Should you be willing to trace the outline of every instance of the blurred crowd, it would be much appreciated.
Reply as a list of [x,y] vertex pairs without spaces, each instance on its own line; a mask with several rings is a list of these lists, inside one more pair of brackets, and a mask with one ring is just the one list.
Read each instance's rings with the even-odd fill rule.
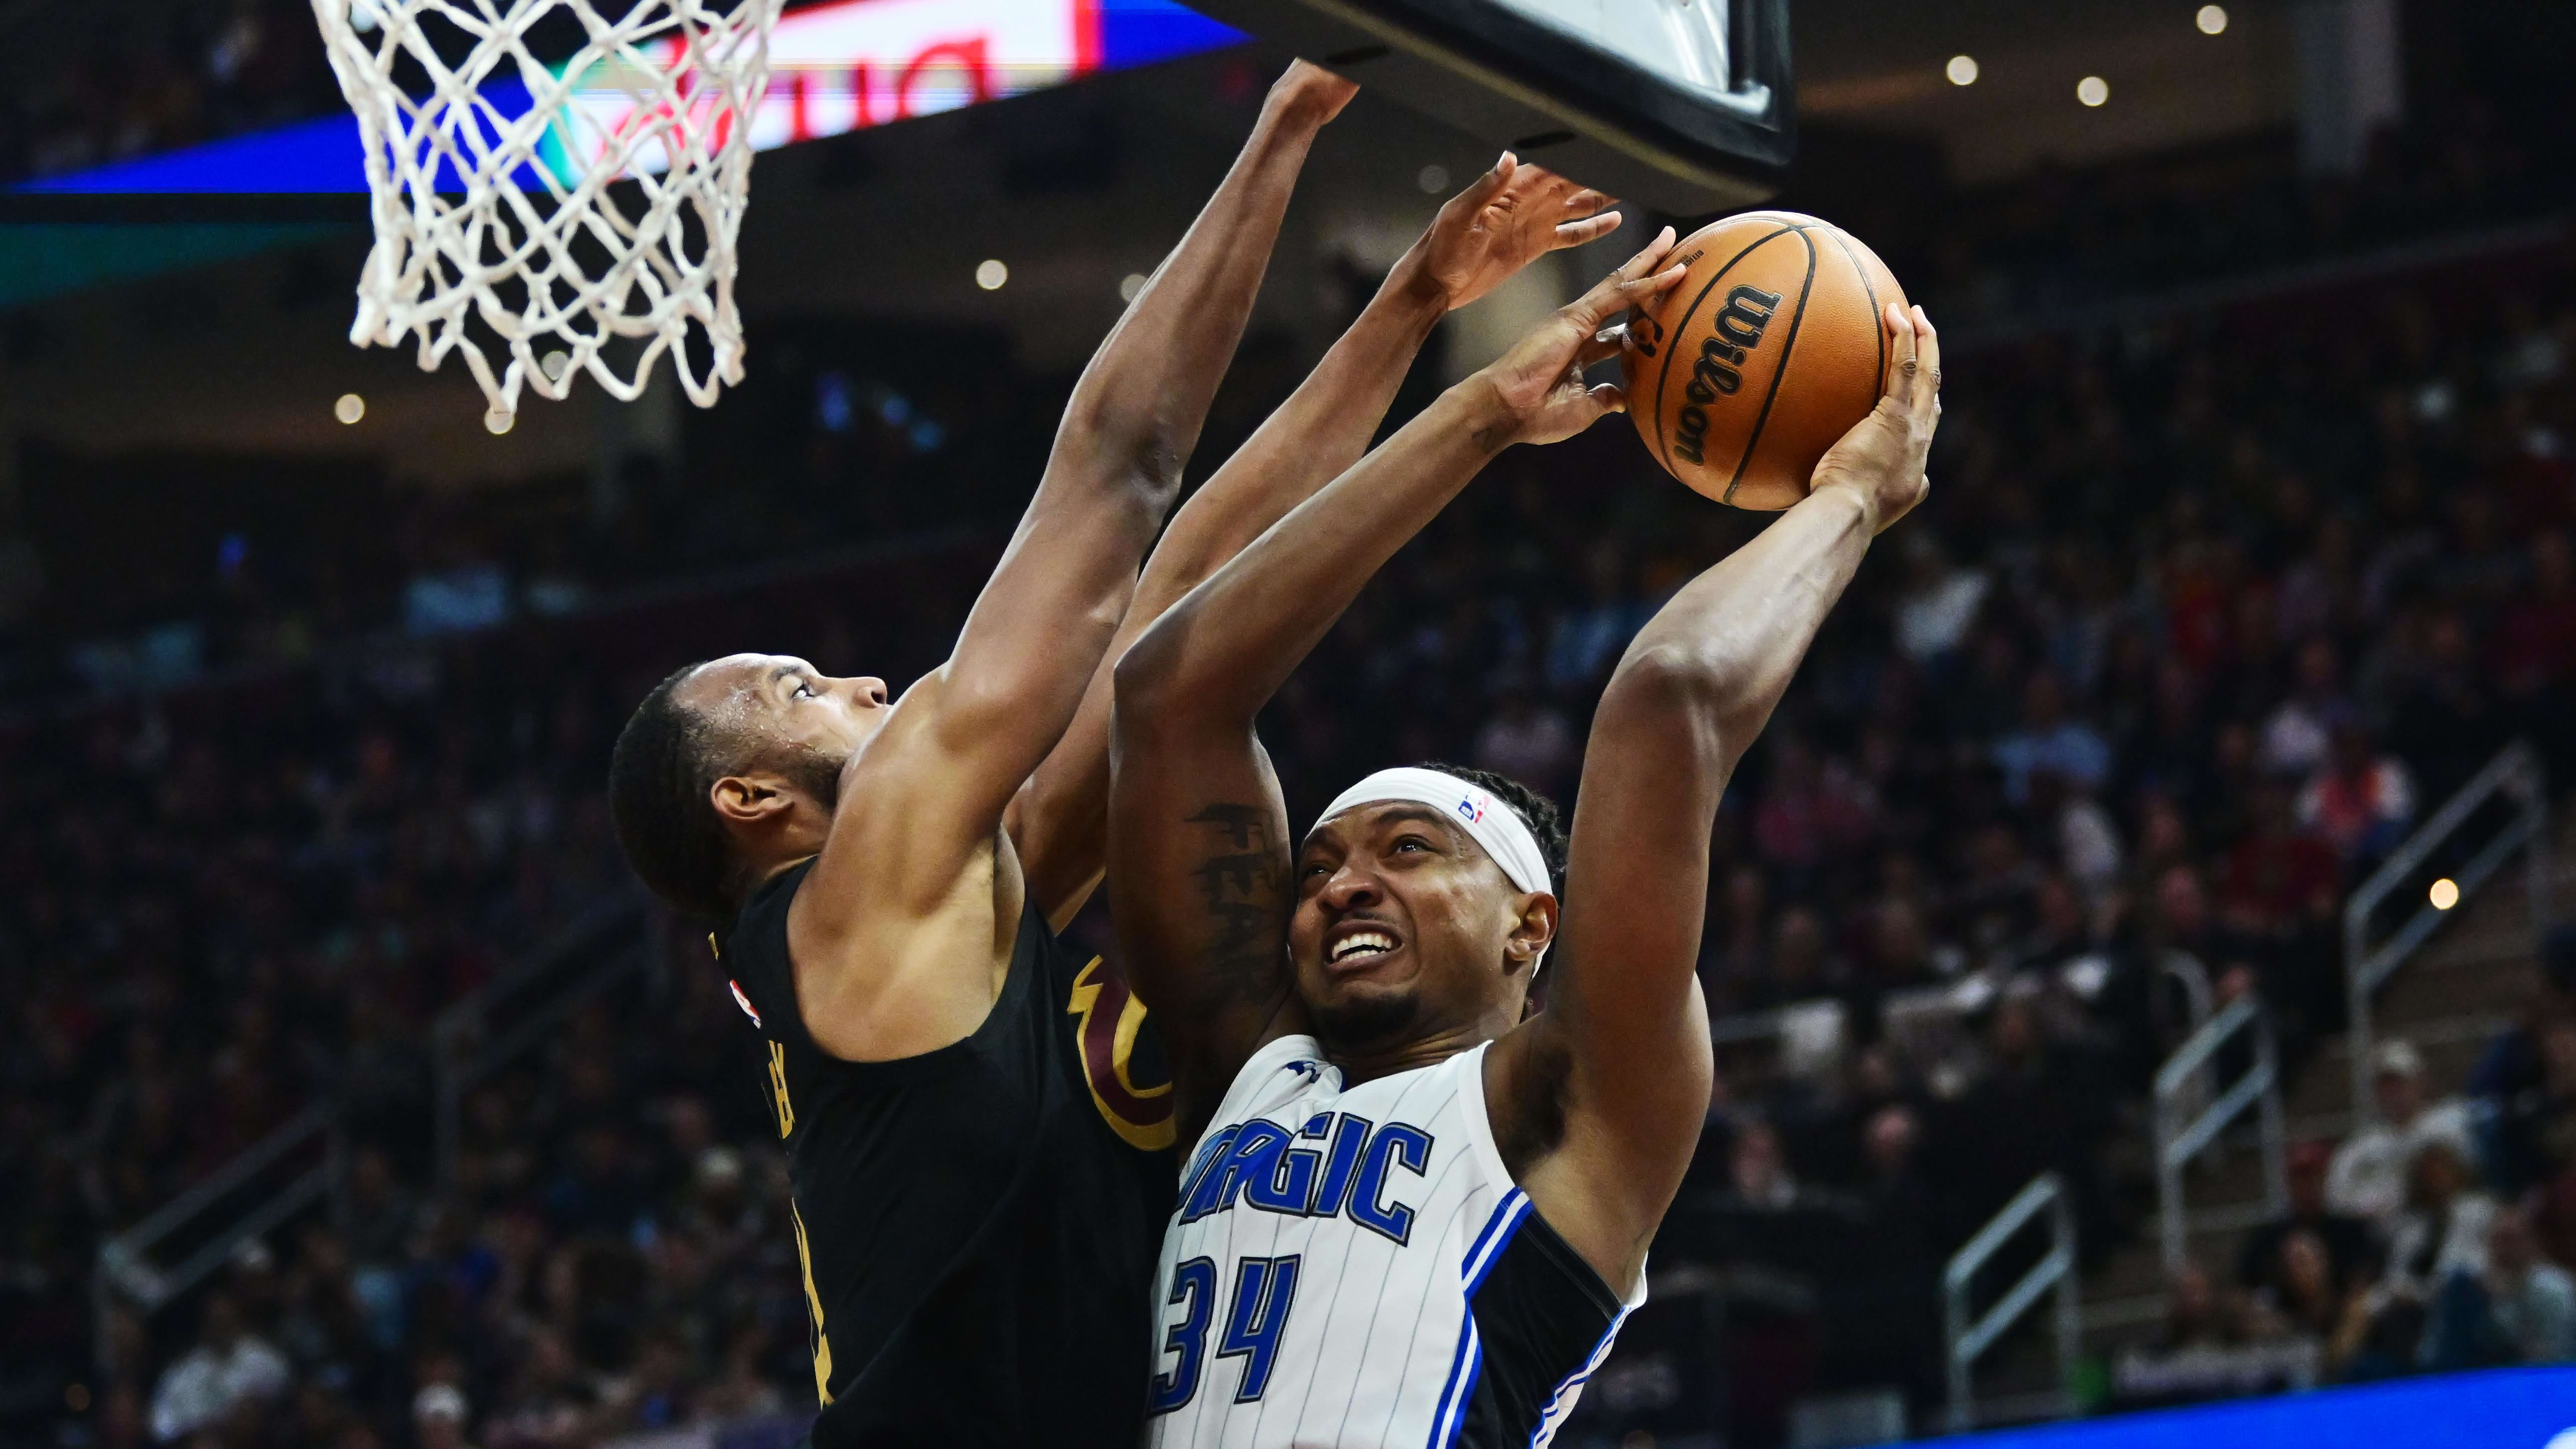
[[[564,997],[502,996],[499,1015],[461,1038],[476,1058],[533,1020],[539,1037],[464,1083],[452,1171],[433,1150],[433,1020],[472,991],[509,982],[637,894],[613,842],[600,789],[609,741],[627,703],[665,666],[634,656],[635,640],[749,627],[728,616],[819,618],[816,596],[751,592],[608,620],[390,639],[327,666],[144,705],[23,721],[0,735],[0,859],[13,886],[0,903],[0,996],[11,1002],[0,1082],[0,1169],[17,1188],[0,1200],[0,1443],[578,1446],[705,1422],[733,1424],[736,1449],[787,1443],[812,1401],[803,1302],[759,1054],[695,935],[612,934],[628,973]],[[124,1277],[104,1323],[91,1319],[90,1272],[100,1247],[315,1103],[335,1103],[349,1152],[338,1197],[244,1243],[208,1281],[149,1314]],[[858,652],[913,672],[953,626],[989,556],[935,552],[870,574],[927,613],[869,610],[882,646],[839,624],[781,640],[825,659]],[[238,1195],[146,1259],[166,1268],[259,1197]],[[855,580],[845,571],[806,581],[846,607]],[[319,1138],[286,1161],[297,1172],[321,1157]]]
[[[2341,900],[2420,819],[2517,735],[2542,741],[2567,779],[2566,713],[2576,681],[2576,471],[2566,449],[2576,407],[2576,294],[2554,252],[2536,261],[2225,313],[2188,313],[2114,332],[1982,348],[1954,366],[1931,503],[1883,541],[1729,791],[1717,833],[1702,973],[1721,1032],[1722,1100],[1660,1255],[1765,1269],[1755,1300],[1821,1326],[1812,1352],[1754,1377],[1765,1394],[1874,1381],[1933,1386],[1933,1276],[1946,1253],[2042,1169],[2069,1183],[2088,1259],[2131,1236],[2146,1207],[2143,1175],[2116,1173],[2101,1144],[2140,1125],[2154,1067],[2209,1012],[2254,997],[2293,1072],[2342,1020]],[[1282,699],[1269,737],[1293,806],[1388,758],[1456,757],[1565,791],[1603,674],[1654,602],[1753,525],[1662,486],[1605,486],[1641,472],[1615,436],[1506,460],[1386,572]]]
[[[1006,520],[1043,453],[1052,395],[1004,381],[888,383],[807,341],[674,471],[638,464],[558,527],[518,529],[427,503],[385,569],[327,582],[272,570],[281,550],[226,545],[196,625],[199,662],[259,666],[219,691],[115,700],[153,660],[101,663],[95,706],[30,689],[0,733],[0,998],[12,1004],[1,1062],[0,1304],[0,1419],[19,1427],[70,1417],[102,1445],[570,1445],[726,1423],[746,1446],[789,1437],[813,1390],[779,1161],[753,1046],[695,940],[656,937],[638,989],[602,994],[468,1096],[454,1173],[430,1150],[430,1020],[592,908],[630,891],[598,795],[610,733],[643,684],[680,659],[750,642],[804,651],[827,670],[911,677],[950,638],[989,555],[924,532]],[[1879,545],[1729,794],[1717,831],[1701,972],[1722,1036],[1719,1102],[1656,1259],[1725,1299],[1736,1442],[1761,1444],[1798,1394],[1869,1383],[1936,1393],[1939,1262],[2037,1171],[2068,1181],[2090,1258],[2134,1235],[2145,1197],[2103,1143],[2135,1134],[2153,1068],[2211,1010],[2253,998],[2294,1070],[2340,1022],[2339,902],[2411,826],[2517,734],[2564,754],[2576,663],[2576,296],[2563,253],[2541,249],[2342,290],[1961,350],[1927,505]],[[2186,1274],[2166,1330],[2118,1391],[2141,1402],[2211,1392],[2182,1355],[2215,1347],[2267,1384],[2564,1356],[2576,1238],[2576,1033],[2564,967],[2466,1082],[2436,1084],[2404,1042],[2378,1060],[2383,1126],[2294,1154],[2292,1218],[2255,1236],[2236,1275]],[[1511,453],[1377,580],[1270,711],[1263,730],[1299,819],[1366,768],[1457,759],[1571,798],[1592,701],[1628,639],[1666,594],[1759,527],[1662,479],[1615,422],[1562,447]],[[88,1318],[95,1249],[312,1100],[339,1102],[353,1142],[345,1208],[281,1225],[165,1312]],[[901,535],[915,574],[853,564],[788,602],[736,580],[647,616],[625,587],[688,578],[785,536],[811,551]],[[1295,380],[1296,349],[1256,335],[1208,431],[1201,472]],[[60,596],[16,617],[20,642],[45,640],[82,602]]]
[[0,100],[0,184],[68,173],[320,114],[340,103],[310,7],[296,0],[234,0],[203,5],[143,5],[47,22],[42,42],[63,42],[55,62],[35,67]]
[[2111,1391],[2126,1404],[2168,1403],[2256,1390],[2520,1364],[2576,1362],[2576,1137],[2576,932],[2563,927],[2546,942],[2543,975],[2515,1026],[2486,1044],[2459,1093],[2436,1095],[2423,1052],[2402,1037],[2382,1044],[2372,1061],[2376,1119],[2337,1143],[2301,1142],[2287,1156],[2288,1213],[2245,1237],[2231,1279],[2193,1261],[2178,1276],[2160,1337],[2122,1354],[2113,1366]]

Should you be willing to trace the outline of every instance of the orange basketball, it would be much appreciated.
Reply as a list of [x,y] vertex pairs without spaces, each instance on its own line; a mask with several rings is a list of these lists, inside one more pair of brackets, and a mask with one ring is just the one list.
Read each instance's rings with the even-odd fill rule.
[[1868,247],[1830,223],[1795,213],[1764,211],[1725,217],[1678,243],[1672,260],[1688,268],[1687,277],[1631,323],[1629,343],[1622,353],[1628,411],[1652,455],[1679,480],[1712,499],[1752,511],[1784,510],[1807,495],[1813,469],[1824,453],[1873,408],[1881,394],[1887,359],[1883,307],[1906,299],[1889,270]]

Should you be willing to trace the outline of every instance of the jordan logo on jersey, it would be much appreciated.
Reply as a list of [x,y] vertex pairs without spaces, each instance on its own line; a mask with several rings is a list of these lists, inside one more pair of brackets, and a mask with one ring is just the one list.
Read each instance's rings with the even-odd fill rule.
[[1416,1208],[1395,1196],[1402,1189],[1392,1180],[1399,1171],[1420,1179],[1430,1162],[1435,1139],[1421,1128],[1401,1122],[1377,1124],[1350,1112],[1318,1113],[1294,1134],[1272,1122],[1256,1119],[1212,1133],[1198,1153],[1182,1187],[1179,1221],[1186,1224],[1238,1207],[1295,1217],[1342,1217],[1402,1245],[1410,1240]]

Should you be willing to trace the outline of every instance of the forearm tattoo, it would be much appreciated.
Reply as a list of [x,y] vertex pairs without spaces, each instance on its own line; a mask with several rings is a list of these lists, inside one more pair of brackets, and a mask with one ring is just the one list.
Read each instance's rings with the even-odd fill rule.
[[1271,811],[1261,806],[1221,803],[1210,805],[1184,822],[1201,828],[1205,851],[1194,873],[1211,929],[1204,959],[1211,968],[1238,982],[1277,974],[1281,957],[1283,908],[1282,869]]

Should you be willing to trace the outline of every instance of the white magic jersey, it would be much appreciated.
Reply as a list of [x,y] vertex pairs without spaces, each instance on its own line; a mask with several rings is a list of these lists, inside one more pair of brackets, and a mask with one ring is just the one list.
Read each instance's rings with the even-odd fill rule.
[[1162,1249],[1148,1441],[1153,1445],[1240,1449],[1338,1449],[1342,1446],[1546,1446],[1645,1286],[1622,1303],[1534,1211],[1505,1168],[1492,1138],[1480,1074],[1485,1047],[1348,1090],[1313,1038],[1298,1035],[1265,1046],[1241,1068],[1192,1160]]

